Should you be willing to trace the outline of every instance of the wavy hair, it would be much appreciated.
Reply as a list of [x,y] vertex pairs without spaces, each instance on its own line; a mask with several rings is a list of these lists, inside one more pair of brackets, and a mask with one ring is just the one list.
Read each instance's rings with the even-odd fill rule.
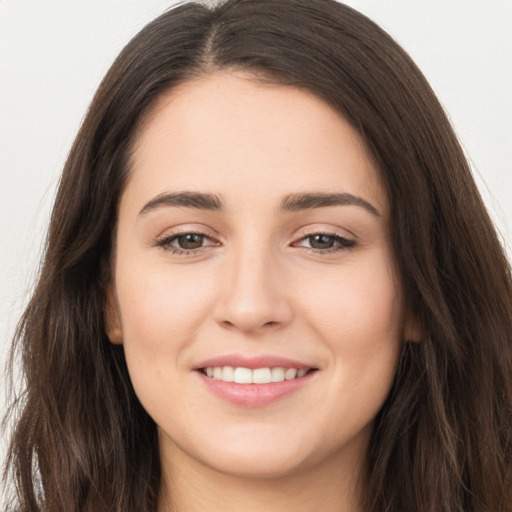
[[20,322],[13,345],[11,363],[21,359],[24,389],[12,406],[13,431],[4,478],[15,481],[14,504],[19,512],[69,512],[156,511],[161,474],[156,427],[134,395],[121,346],[110,344],[105,333],[104,292],[109,280],[109,261],[119,199],[129,171],[128,164],[137,128],[158,98],[181,83],[224,69],[245,70],[259,80],[306,89],[335,108],[361,134],[382,175],[391,204],[390,227],[393,250],[408,307],[421,324],[425,337],[418,343],[405,343],[393,388],[377,417],[367,456],[367,472],[362,506],[366,512],[512,512],[512,288],[510,267],[474,182],[460,146],[444,112],[421,72],[393,39],[365,16],[334,0],[229,0],[215,4],[184,3],[164,13],[135,36],[115,61],[97,91],[65,163],[51,219],[44,260],[35,292]]

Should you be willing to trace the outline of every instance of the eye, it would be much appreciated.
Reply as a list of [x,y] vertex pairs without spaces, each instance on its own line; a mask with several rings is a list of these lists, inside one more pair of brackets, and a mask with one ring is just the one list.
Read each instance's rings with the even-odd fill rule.
[[189,234],[181,235],[176,237],[172,240],[178,247],[182,249],[189,250],[197,249],[203,246],[206,236],[201,234],[195,233],[187,233]]
[[176,254],[196,254],[206,247],[213,245],[218,245],[210,237],[202,233],[188,232],[190,233],[184,233],[168,236],[156,242],[156,245],[166,250]]
[[296,246],[303,247],[318,252],[330,252],[349,249],[355,246],[356,242],[353,240],[348,239],[335,234],[325,233],[316,233],[304,237],[294,244]]

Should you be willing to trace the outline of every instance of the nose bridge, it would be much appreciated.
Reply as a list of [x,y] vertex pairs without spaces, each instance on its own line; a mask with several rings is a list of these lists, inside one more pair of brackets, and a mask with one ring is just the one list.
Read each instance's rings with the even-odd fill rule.
[[233,250],[227,259],[223,274],[220,278],[222,282],[222,294],[218,303],[217,320],[222,324],[236,327],[241,330],[248,331],[259,329],[265,327],[283,325],[291,319],[291,306],[286,297],[286,290],[282,285],[279,273],[279,257],[268,243],[264,244],[260,242],[246,240]]

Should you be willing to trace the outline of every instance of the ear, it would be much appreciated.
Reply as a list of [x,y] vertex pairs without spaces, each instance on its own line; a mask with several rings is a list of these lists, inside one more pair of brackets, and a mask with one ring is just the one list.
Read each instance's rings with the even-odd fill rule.
[[123,340],[123,336],[119,311],[113,290],[110,285],[105,292],[105,302],[104,309],[105,327],[106,333],[111,343],[116,344],[122,344]]
[[411,313],[407,313],[405,318],[404,325],[403,333],[405,341],[410,342],[420,342],[424,337],[423,333],[423,329],[420,322],[419,318],[415,315]]

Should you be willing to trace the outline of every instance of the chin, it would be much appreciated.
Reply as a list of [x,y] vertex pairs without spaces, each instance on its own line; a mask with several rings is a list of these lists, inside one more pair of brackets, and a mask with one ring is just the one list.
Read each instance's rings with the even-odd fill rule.
[[205,452],[201,451],[203,464],[218,472],[240,478],[265,479],[286,477],[292,475],[318,463],[321,456],[320,450],[296,439],[291,438],[281,439],[262,437],[258,438],[253,435],[237,441],[233,439],[229,444],[219,443],[218,449],[209,449],[205,458]]
[[209,467],[216,471],[233,477],[245,479],[269,479],[284,478],[300,472],[304,469],[304,460],[296,455],[292,456],[283,455],[279,456],[268,457],[263,454],[244,453],[242,454],[238,453],[232,457],[228,455],[221,460],[209,461]]

